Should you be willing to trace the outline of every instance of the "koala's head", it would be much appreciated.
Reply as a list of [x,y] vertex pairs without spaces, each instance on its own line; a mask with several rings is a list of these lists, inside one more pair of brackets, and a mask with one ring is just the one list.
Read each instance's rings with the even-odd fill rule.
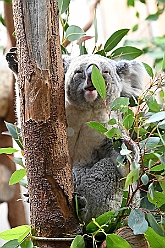
[[106,102],[107,106],[111,106],[114,99],[120,96],[132,97],[133,96],[137,97],[139,95],[139,91],[144,89],[144,78],[145,70],[143,66],[140,62],[134,61],[128,61],[124,60],[119,62],[114,61],[105,57],[98,55],[82,55],[78,57],[72,57],[64,55],[63,58],[65,77],[65,86],[66,98],[69,103],[78,107],[82,109],[86,109],[93,108],[98,109],[103,108],[103,101],[96,90],[92,83],[91,76],[93,64],[97,67],[102,75],[105,81],[106,87]]

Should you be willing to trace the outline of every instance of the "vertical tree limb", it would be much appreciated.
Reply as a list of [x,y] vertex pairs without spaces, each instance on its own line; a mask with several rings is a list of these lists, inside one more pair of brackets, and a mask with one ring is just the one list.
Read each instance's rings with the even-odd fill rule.
[[[31,223],[35,231],[35,235],[43,237],[62,237],[69,233],[71,234],[79,232],[79,224],[74,212],[73,201],[72,203],[73,187],[71,169],[67,144],[67,138],[65,129],[66,123],[64,104],[64,78],[59,37],[58,16],[57,0],[13,0],[13,5],[14,17],[17,39],[19,70],[18,82],[20,91],[22,130],[25,149],[25,159],[26,163],[30,197]],[[50,242],[39,240],[36,244],[40,247],[71,247],[67,242]]]

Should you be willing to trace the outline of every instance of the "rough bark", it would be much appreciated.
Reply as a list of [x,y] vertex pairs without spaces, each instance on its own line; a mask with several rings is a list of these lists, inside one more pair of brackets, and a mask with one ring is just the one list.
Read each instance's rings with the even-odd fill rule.
[[[0,147],[12,147],[13,144],[11,136],[2,134],[5,130],[6,132],[7,130],[4,120],[8,122],[13,123],[15,122],[14,99],[14,77],[11,77],[10,71],[7,72],[6,66],[3,72],[3,64],[1,70],[1,74],[2,72],[1,85],[3,83],[2,80],[6,80],[6,84],[8,88],[4,90],[8,91],[8,99],[6,99],[6,105],[2,107],[4,107],[5,112],[0,114]],[[15,227],[21,225],[26,224],[26,220],[25,215],[23,203],[22,201],[17,201],[21,197],[19,184],[9,186],[7,181],[7,185],[0,189],[0,194],[2,194],[0,198],[4,198],[7,203],[8,209],[8,220],[11,227]],[[14,27],[12,11],[12,5],[4,2],[4,10],[5,20],[8,37],[7,42],[7,46],[6,51],[12,46],[16,45],[15,38],[11,35],[14,31]],[[1,186],[3,185],[3,181],[8,180],[11,175],[16,169],[15,163],[11,160],[4,154],[0,154],[0,164],[1,182]],[[1,87],[2,93],[3,92],[3,87]],[[1,101],[0,105],[3,103]],[[6,78],[2,78],[6,76]]]
[[[17,35],[17,43],[19,67],[19,72],[18,81],[20,92],[21,114],[22,130],[25,149],[25,159],[27,168],[28,184],[29,184],[31,223],[36,236],[48,238],[59,237],[64,237],[68,234],[78,233],[80,231],[78,221],[74,212],[72,197],[73,193],[73,188],[66,133],[65,129],[66,123],[64,107],[64,79],[59,37],[58,16],[57,0],[13,0],[13,9],[16,33]],[[40,240],[35,243],[40,247],[70,247],[70,242]]]

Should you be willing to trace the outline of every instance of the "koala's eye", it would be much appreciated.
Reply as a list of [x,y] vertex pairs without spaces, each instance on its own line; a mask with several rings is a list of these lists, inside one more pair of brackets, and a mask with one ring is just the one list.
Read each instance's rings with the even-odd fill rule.
[[111,73],[107,70],[103,71],[103,74],[109,74]]
[[77,70],[76,69],[75,74],[82,74],[84,72],[81,70]]

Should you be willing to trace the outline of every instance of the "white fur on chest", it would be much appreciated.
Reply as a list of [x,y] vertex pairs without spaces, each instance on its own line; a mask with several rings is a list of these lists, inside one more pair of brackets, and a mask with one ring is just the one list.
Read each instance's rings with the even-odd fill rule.
[[99,134],[98,131],[95,130],[89,127],[88,128],[87,122],[93,121],[102,122],[107,122],[109,118],[107,113],[106,110],[97,111],[92,109],[88,110],[82,110],[78,109],[75,107],[66,103],[66,114],[68,127],[67,128],[68,140],[69,150],[72,166],[75,166],[81,164],[81,165],[89,163],[92,159],[92,153],[93,153],[95,149],[99,148],[105,137],[103,134]]

